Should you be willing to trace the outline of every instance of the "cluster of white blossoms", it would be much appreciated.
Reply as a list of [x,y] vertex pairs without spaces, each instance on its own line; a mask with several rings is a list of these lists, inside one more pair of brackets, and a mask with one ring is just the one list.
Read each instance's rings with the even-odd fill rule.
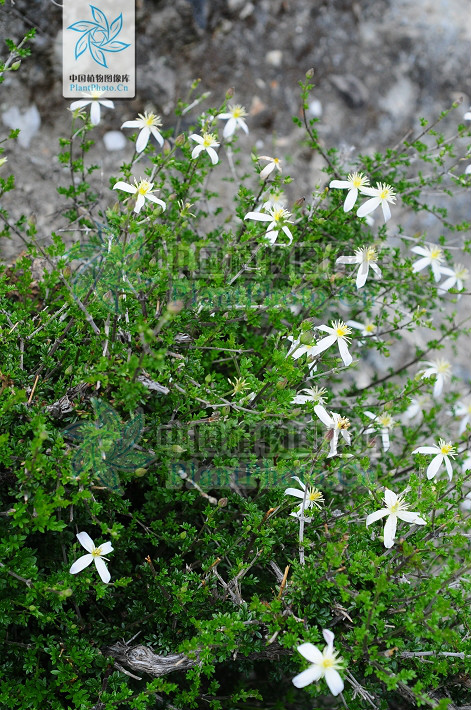
[[416,273],[430,266],[436,284],[441,281],[442,276],[448,276],[448,278],[439,285],[438,291],[444,293],[453,288],[459,291],[463,289],[464,283],[469,277],[469,270],[461,264],[454,264],[452,269],[442,265],[445,257],[442,249],[435,245],[430,246],[415,246],[410,250],[422,257],[412,265],[412,271]]
[[[329,348],[336,347],[345,368],[354,362],[349,347],[353,327],[363,338],[376,336],[377,326],[372,322],[334,320],[312,328],[324,337],[305,331],[297,338],[291,335],[285,337],[291,343],[287,355],[296,361],[305,355],[310,377],[317,369],[319,359]],[[254,210],[247,213],[243,219],[266,223],[264,236],[270,245],[289,246],[293,240],[293,214],[286,209],[286,198],[274,181],[274,189],[260,198],[270,176],[282,173],[281,158],[262,155],[257,158],[267,164],[260,169],[259,177],[264,183]],[[302,643],[297,650],[311,665],[291,681],[299,689],[324,678],[333,695],[339,695],[345,687],[340,672],[345,664],[333,647],[334,633],[324,628],[323,635],[327,645],[322,651],[310,643]],[[353,172],[344,180],[331,180],[329,188],[347,190],[343,208],[345,213],[352,211],[360,195],[369,198],[359,206],[356,213],[359,218],[368,218],[380,206],[385,223],[391,219],[390,205],[396,202],[395,190],[390,185],[379,182],[372,188],[368,178],[360,172]],[[292,404],[313,406],[315,415],[326,428],[324,439],[330,446],[326,458],[352,455],[337,451],[353,444],[348,417],[326,408],[327,390],[316,386],[302,388],[292,400]],[[214,167],[219,161],[218,151],[222,142],[213,128],[216,119],[226,121],[222,134],[224,140],[230,140],[237,131],[249,132],[245,119],[248,114],[240,104],[229,104],[226,111],[208,121],[201,117],[201,134],[193,133],[187,137],[193,142],[190,158],[196,162],[204,153]],[[438,245],[422,246],[416,245],[410,250],[420,257],[412,266],[413,273],[418,273],[429,267],[439,292],[445,293],[452,289],[462,291],[470,273],[463,265],[445,266],[445,254]],[[385,549],[395,546],[398,521],[419,526],[427,525],[418,511],[410,511],[406,498],[409,486],[400,495],[384,487],[384,506],[366,516],[366,528],[384,518],[383,541]],[[382,279],[376,245],[367,244],[335,259],[338,265],[353,266],[356,289],[363,289],[371,273],[376,280]],[[70,573],[77,574],[93,562],[102,581],[107,585],[110,580],[106,555],[113,551],[112,543],[106,542],[97,547],[86,532],[79,532],[76,537],[87,553],[71,564]],[[301,526],[312,521],[305,512],[317,513],[325,502],[323,493],[312,484],[307,485],[297,476],[292,476],[300,488],[288,487],[283,494],[295,498],[297,507],[291,514]],[[437,444],[416,447],[411,453],[433,456],[426,469],[427,480],[433,479],[443,467],[451,481],[453,472],[451,459],[455,458],[457,449],[453,443],[440,438]],[[138,129],[135,145],[136,154],[143,153],[152,137],[163,148],[164,139],[160,131],[162,124],[160,116],[146,111],[133,120],[125,121],[120,128]],[[155,195],[154,182],[142,178],[131,184],[118,180],[113,188],[130,194],[134,199],[134,212],[138,214],[148,201],[166,211],[166,203]],[[433,377],[433,399],[439,398],[451,373],[451,365],[446,359],[423,361],[417,376],[423,381]],[[390,450],[390,433],[398,423],[387,410],[377,413],[368,410],[363,412],[370,421],[364,428],[364,434],[380,433],[384,453]],[[81,100],[73,102],[69,108],[74,112],[90,105],[90,121],[94,126],[100,122],[101,108],[115,108],[112,101],[101,98],[101,92],[94,92]],[[402,415],[402,423],[421,422],[424,409],[433,403],[429,395],[419,392]],[[471,419],[471,401],[459,401],[450,414],[460,418],[459,435],[463,434]],[[257,395],[253,392],[244,395],[244,391],[252,388],[240,377],[230,381],[232,396],[243,395],[240,401],[252,401]],[[471,454],[463,463],[463,471],[471,468]],[[181,203],[182,210],[189,210],[191,203]],[[465,120],[471,120],[471,112],[465,115]]]
[[357,217],[365,217],[373,212],[377,207],[381,206],[385,223],[390,220],[391,214],[389,203],[394,204],[396,200],[395,191],[391,186],[384,183],[378,183],[374,188],[369,186],[369,179],[360,172],[355,172],[348,175],[347,180],[334,180],[330,182],[329,188],[345,189],[348,191],[343,207],[345,212],[349,212],[354,206],[359,194],[369,196],[370,199],[363,203],[357,211]]

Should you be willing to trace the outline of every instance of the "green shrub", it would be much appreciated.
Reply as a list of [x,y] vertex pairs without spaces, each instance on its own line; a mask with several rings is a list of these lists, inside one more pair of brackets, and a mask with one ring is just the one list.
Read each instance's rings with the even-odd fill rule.
[[[228,137],[217,147],[220,164],[233,160],[234,211],[229,220],[218,207],[213,170],[223,172],[204,150],[194,159],[194,134],[217,133],[227,99],[183,133],[162,128],[163,149],[150,142],[111,181],[107,200],[99,204],[88,181],[95,167],[87,163],[93,132],[86,108],[73,111],[70,138],[62,139],[60,160],[70,167],[71,185],[62,191],[71,233],[81,240],[67,247],[58,232],[44,248],[27,216],[14,223],[2,208],[2,236],[15,235],[28,243],[27,251],[1,274],[0,521],[0,632],[3,645],[0,706],[5,708],[184,709],[459,707],[470,703],[470,518],[462,502],[468,488],[469,437],[467,387],[448,358],[467,347],[466,289],[458,312],[461,271],[445,292],[429,266],[415,272],[412,265],[424,257],[410,248],[429,244],[425,234],[390,236],[379,208],[372,226],[355,213],[371,194],[360,194],[354,209],[344,212],[345,191],[328,185],[346,176],[337,151],[320,145],[313,121],[305,120],[307,146],[325,157],[325,181],[287,213],[272,211],[277,240],[265,239],[268,223],[247,216],[291,181],[282,162],[266,177],[269,161],[253,156],[253,171],[238,178],[238,138]],[[398,193],[390,209],[434,213],[444,229],[438,245],[428,253],[441,280],[461,252],[469,253],[468,224],[455,224],[445,208],[430,203],[426,192],[441,190],[449,201],[470,186],[458,163],[470,134],[462,124],[450,142],[425,122],[417,137],[379,155],[358,157],[352,169]],[[324,647],[322,630],[334,631],[344,691],[333,699],[323,678],[298,690],[291,680],[308,666],[296,649],[305,642]],[[403,496],[410,512],[395,534],[390,527],[399,506],[388,492],[387,518],[366,527],[366,517],[384,506],[385,488]],[[336,261],[371,246],[365,263],[379,268],[357,289],[357,266]],[[157,194],[167,208],[149,200],[136,212],[136,196],[119,188],[139,173],[142,198]],[[438,444],[454,469],[449,479],[443,462],[431,481],[433,455],[413,451]],[[85,551],[75,535],[86,531],[97,546],[109,541],[106,563],[84,538]],[[320,325],[332,325],[342,344],[327,346]],[[15,187],[2,165],[1,194]],[[88,565],[75,575],[69,568],[86,553]],[[311,87],[307,77],[300,89],[304,106]],[[284,493],[287,488],[300,490],[307,485],[305,498]],[[7,165],[14,171],[14,147]],[[181,115],[194,93],[176,111]]]

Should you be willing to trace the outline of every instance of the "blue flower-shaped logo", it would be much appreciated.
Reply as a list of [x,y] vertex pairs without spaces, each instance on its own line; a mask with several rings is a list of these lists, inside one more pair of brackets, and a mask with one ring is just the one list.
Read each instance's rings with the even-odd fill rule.
[[122,13],[109,23],[105,14],[96,6],[90,5],[90,7],[94,21],[83,20],[74,23],[67,28],[82,34],[75,47],[75,59],[77,59],[88,50],[95,62],[107,69],[107,64],[105,52],[111,52],[115,53],[120,52],[130,46],[130,44],[115,40],[122,30],[123,22]]

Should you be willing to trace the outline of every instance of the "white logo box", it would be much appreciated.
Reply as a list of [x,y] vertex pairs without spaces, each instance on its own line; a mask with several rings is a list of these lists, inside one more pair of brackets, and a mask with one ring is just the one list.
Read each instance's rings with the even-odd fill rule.
[[135,94],[135,0],[98,0],[89,2],[82,0],[63,0],[63,98],[83,98],[85,94],[98,95],[105,99],[134,98]]

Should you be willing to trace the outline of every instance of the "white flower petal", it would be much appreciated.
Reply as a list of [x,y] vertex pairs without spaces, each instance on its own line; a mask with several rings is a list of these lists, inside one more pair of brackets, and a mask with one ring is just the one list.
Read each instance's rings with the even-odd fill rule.
[[76,536],[82,546],[90,553],[95,549],[95,546],[93,541],[89,535],[85,532],[81,532],[76,535]]
[[100,122],[101,115],[100,106],[98,101],[92,101],[90,111],[90,119],[92,124],[97,126]]
[[430,481],[430,479],[434,478],[440,467],[443,461],[443,454],[438,454],[432,461],[429,465],[427,469],[427,477]]
[[94,559],[97,570],[99,575],[101,579],[105,584],[109,583],[111,577],[106,565],[104,561],[101,557],[95,557]]
[[142,152],[147,145],[150,135],[150,129],[146,125],[140,132],[136,141],[136,152]]
[[327,668],[325,671],[325,679],[330,690],[333,695],[336,696],[343,691],[344,687],[344,683],[338,671],[333,668]]
[[293,684],[298,688],[302,688],[306,686],[315,681],[319,680],[322,674],[322,670],[320,666],[312,665],[307,669],[296,676],[292,680]]
[[384,528],[384,544],[386,548],[390,548],[394,545],[397,523],[397,516],[393,514],[390,514],[386,521]]
[[368,515],[366,519],[366,525],[367,527],[374,522],[378,520],[383,518],[384,516],[389,515],[389,511],[386,507]]
[[355,203],[358,196],[358,188],[354,188],[349,190],[346,197],[343,208],[345,213],[346,212],[350,211],[353,207]]
[[338,338],[338,345],[340,354],[345,366],[349,366],[352,363],[353,359],[348,349],[348,346],[345,340]]
[[69,571],[72,574],[76,574],[78,573],[90,565],[94,558],[91,554],[87,554],[80,557],[77,561],[73,563]]
[[373,197],[372,199],[368,200],[364,203],[360,207],[357,212],[357,217],[363,217],[369,214],[375,210],[379,205],[381,201],[379,197]]
[[297,650],[303,657],[311,663],[320,663],[323,658],[321,651],[315,646],[311,643],[307,642],[300,645]]

